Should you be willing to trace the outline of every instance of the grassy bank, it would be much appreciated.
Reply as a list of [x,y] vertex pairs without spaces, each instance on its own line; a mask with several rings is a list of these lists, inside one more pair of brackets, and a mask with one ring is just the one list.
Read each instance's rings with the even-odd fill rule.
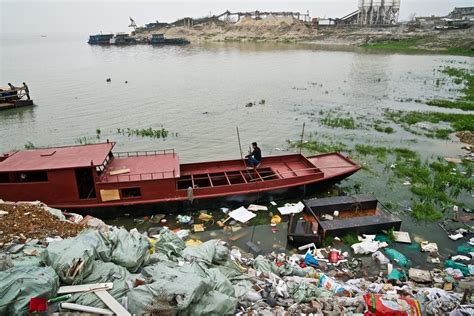
[[363,44],[359,47],[366,48],[372,50],[389,52],[408,53],[424,53],[454,55],[467,56],[474,57],[474,50],[469,48],[455,47],[451,46],[438,49],[428,49],[422,46],[424,45],[437,40],[429,37],[413,37],[411,38],[401,39],[385,40],[373,43],[369,43]]
[[[402,111],[397,111],[385,110],[385,117],[393,121],[398,124],[403,123],[411,125],[421,122],[425,122],[436,123],[445,122],[450,124],[451,128],[455,131],[474,131],[474,114],[457,114],[451,113],[429,112],[410,111],[406,112]],[[447,131],[443,131],[442,135],[443,134]]]
[[[369,144],[356,144],[352,147],[342,143],[326,142],[311,140],[304,143],[302,147],[307,151],[321,153],[342,150],[349,153],[358,161],[369,159],[366,165],[379,166],[367,171],[372,180],[380,182],[382,190],[392,190],[397,191],[404,187],[412,197],[411,216],[417,220],[433,221],[442,219],[445,215],[449,215],[454,205],[461,204],[458,198],[463,192],[472,192],[474,184],[472,177],[474,169],[472,163],[466,161],[460,164],[448,162],[441,158],[422,160],[419,154],[411,149],[399,147],[382,147]],[[299,148],[301,143],[288,141],[290,145]],[[392,185],[382,185],[386,181]]]

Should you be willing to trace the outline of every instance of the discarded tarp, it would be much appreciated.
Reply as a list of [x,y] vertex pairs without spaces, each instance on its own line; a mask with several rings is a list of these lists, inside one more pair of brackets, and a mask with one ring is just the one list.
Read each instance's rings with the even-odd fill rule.
[[254,269],[258,270],[259,271],[268,273],[270,272],[274,274],[278,275],[278,267],[272,262],[264,257],[260,255],[255,258],[253,265]]
[[128,299],[128,308],[131,313],[142,314],[143,312],[152,313],[160,313],[169,312],[173,313],[180,312],[184,312],[189,308],[191,304],[197,304],[204,294],[211,290],[211,286],[195,274],[182,272],[176,264],[170,262],[166,263],[160,263],[143,268],[143,273],[154,281],[150,284],[142,285],[130,290],[127,295]]
[[196,259],[204,261],[207,263],[222,264],[226,262],[229,258],[229,249],[223,245],[220,241],[216,240],[210,240],[195,247],[187,247],[183,252],[183,257],[189,261]]
[[24,266],[14,267],[5,271],[0,272],[0,315],[26,315],[28,312],[28,305],[31,298],[38,297],[47,298],[55,296],[59,287],[59,279],[54,270],[50,267]]
[[159,235],[158,235],[154,244],[154,250],[155,252],[150,259],[150,261],[165,260],[177,261],[182,258],[182,252],[186,247],[185,242],[172,232],[166,229],[161,231]]
[[59,276],[62,282],[66,284],[80,284],[92,271],[92,262],[97,259],[104,261],[110,261],[111,257],[111,246],[107,236],[100,232],[96,231],[86,231],[76,237],[50,243],[43,255],[43,259],[45,263],[53,268]]
[[[112,282],[114,287],[110,290],[108,290],[109,294],[117,300],[120,300],[127,292],[129,288],[133,286],[133,279],[129,276],[131,276],[127,269],[111,262],[93,261],[91,267],[92,272],[80,283],[84,284],[88,284]],[[108,308],[98,296],[91,292],[82,292],[73,295],[68,301],[77,304],[102,308]]]
[[86,231],[73,238],[68,238],[63,240],[50,243],[43,255],[43,259],[46,264],[51,266],[55,270],[62,282],[66,284],[78,284],[92,272],[92,262],[97,259],[104,261],[110,261],[111,249],[110,242],[106,235],[98,231]]
[[145,263],[148,258],[150,245],[146,237],[135,230],[129,232],[123,228],[112,230],[109,236],[110,240],[113,244],[113,250],[111,254],[111,261],[121,266],[126,268],[131,272],[137,272],[141,266]]

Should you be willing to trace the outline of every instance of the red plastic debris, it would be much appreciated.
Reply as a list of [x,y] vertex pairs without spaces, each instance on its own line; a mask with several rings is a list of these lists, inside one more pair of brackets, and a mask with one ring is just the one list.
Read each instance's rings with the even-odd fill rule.
[[43,298],[31,298],[29,304],[29,311],[32,312],[39,311],[37,312],[42,312],[47,311],[47,299]]

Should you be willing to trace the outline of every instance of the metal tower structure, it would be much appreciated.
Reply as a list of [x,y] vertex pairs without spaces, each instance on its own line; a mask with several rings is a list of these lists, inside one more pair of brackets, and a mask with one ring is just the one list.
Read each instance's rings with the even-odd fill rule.
[[399,12],[400,8],[400,0],[358,0],[359,13],[359,19],[358,23],[368,25],[385,25],[396,24],[398,21]]

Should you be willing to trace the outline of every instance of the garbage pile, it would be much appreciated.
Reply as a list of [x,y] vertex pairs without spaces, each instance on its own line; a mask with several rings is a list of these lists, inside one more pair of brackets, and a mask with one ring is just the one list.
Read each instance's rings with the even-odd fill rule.
[[[337,315],[357,314],[374,315],[393,313],[400,315],[468,315],[474,312],[472,298],[463,289],[472,289],[472,270],[460,269],[461,273],[450,274],[459,268],[448,268],[435,274],[409,270],[408,276],[402,268],[410,263],[403,261],[403,255],[390,248],[372,247],[371,242],[383,247],[385,243],[366,238],[354,248],[376,252],[367,259],[377,261],[381,266],[398,265],[400,269],[392,268],[399,273],[390,278],[383,274],[365,278],[353,278],[352,270],[357,269],[357,261],[331,247],[318,249],[312,244],[302,248],[299,254],[272,253],[255,257],[235,247],[231,247],[219,240],[210,240],[204,243],[188,240],[182,230],[177,234],[165,228],[151,238],[134,230],[128,231],[122,228],[108,226],[108,230],[88,228],[75,237],[65,239],[53,238],[48,241],[31,240],[13,253],[4,249],[0,255],[0,315],[25,315],[30,312],[41,311],[53,312],[57,311],[128,315],[135,314],[198,315],[225,315],[229,314],[250,315],[300,314]],[[449,289],[438,288],[448,281],[454,286]],[[460,249],[470,256],[473,248]]]
[[65,216],[59,210],[51,208],[40,202],[22,202],[18,203],[8,202],[4,202],[0,200],[0,246],[15,240],[23,242],[23,243],[29,239],[40,239],[52,236],[68,237],[75,236],[85,227],[65,220]]

